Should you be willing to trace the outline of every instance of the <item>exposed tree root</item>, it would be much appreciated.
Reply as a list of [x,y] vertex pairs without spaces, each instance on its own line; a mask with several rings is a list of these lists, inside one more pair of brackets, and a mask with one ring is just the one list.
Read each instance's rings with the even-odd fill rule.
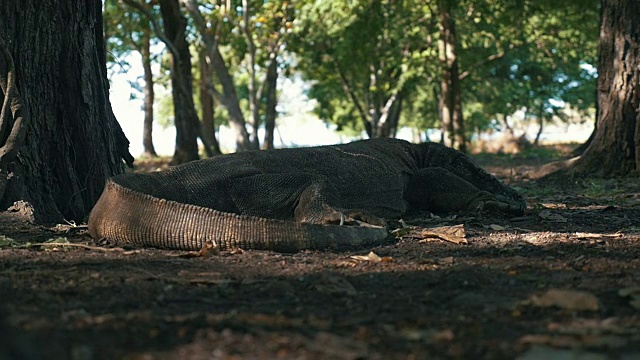
[[[15,83],[15,65],[12,56],[3,40],[0,37],[0,51],[3,55],[0,58],[0,87],[4,95],[4,99],[0,115],[0,148],[0,199],[4,194],[8,176],[7,170],[9,165],[15,158],[21,145],[24,141],[26,131],[26,127],[23,123],[27,117],[21,105],[19,93]],[[6,130],[10,124],[11,130],[8,136],[5,136]],[[8,116],[9,108],[12,116],[12,122],[8,121]]]

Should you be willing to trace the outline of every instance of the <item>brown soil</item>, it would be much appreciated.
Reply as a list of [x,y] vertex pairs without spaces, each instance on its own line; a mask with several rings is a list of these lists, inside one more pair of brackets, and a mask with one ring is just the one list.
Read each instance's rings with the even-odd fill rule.
[[[586,356],[599,359],[640,359],[640,288],[640,255],[640,185],[636,178],[569,180],[571,186],[539,185],[521,176],[539,160],[501,157],[479,157],[488,168],[522,190],[529,198],[529,210],[524,218],[506,219],[490,215],[433,217],[426,213],[404,219],[410,228],[384,246],[341,252],[309,252],[282,254],[265,251],[225,252],[217,256],[189,257],[183,253],[150,249],[109,249],[96,246],[79,227],[42,228],[6,219],[0,223],[1,232],[16,242],[0,249],[0,291],[6,327],[0,327],[0,359],[24,358],[71,359],[236,359],[244,358],[359,359],[478,359],[562,359]],[[467,245],[422,236],[422,227],[464,224]],[[75,244],[86,244],[88,249],[65,245],[24,247],[27,242],[37,243],[61,237]]]

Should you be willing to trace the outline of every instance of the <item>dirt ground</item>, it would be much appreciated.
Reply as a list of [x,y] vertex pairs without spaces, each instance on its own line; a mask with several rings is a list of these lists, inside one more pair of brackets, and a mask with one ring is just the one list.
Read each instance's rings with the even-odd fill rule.
[[[536,157],[480,156],[477,160],[527,195],[530,204],[525,217],[509,219],[485,214],[481,216],[419,214],[393,224],[401,229],[385,245],[342,252],[309,252],[282,254],[265,251],[237,251],[196,258],[184,253],[149,249],[113,249],[100,247],[85,235],[82,227],[62,226],[47,229],[4,219],[0,226],[0,297],[5,326],[0,328],[0,359],[392,359],[640,359],[640,184],[637,178],[567,180],[564,186],[531,182],[522,175],[542,161]],[[463,225],[443,234],[441,229],[432,230],[438,237],[428,237],[424,228]],[[63,245],[33,246],[49,240],[89,246],[85,248]]]

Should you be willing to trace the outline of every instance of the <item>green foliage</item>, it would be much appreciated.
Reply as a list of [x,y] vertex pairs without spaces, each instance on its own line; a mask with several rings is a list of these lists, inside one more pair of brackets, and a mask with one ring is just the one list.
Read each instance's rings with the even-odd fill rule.
[[[297,69],[313,83],[310,95],[318,101],[320,107],[316,112],[324,119],[337,124],[341,128],[348,126],[354,130],[362,129],[369,115],[381,111],[392,96],[411,92],[425,77],[426,59],[434,59],[436,54],[433,49],[425,47],[425,41],[434,30],[430,14],[425,14],[423,8],[411,1],[343,1],[333,2],[307,0],[299,2],[294,28],[295,38],[290,42],[298,57]],[[338,107],[346,108],[338,111]]]
[[103,20],[106,38],[108,62],[112,71],[121,72],[126,72],[132,66],[126,60],[128,55],[132,52],[141,52],[144,37],[145,38],[155,38],[151,30],[148,19],[141,14],[132,10],[126,5],[117,0],[104,0]]
[[[596,63],[598,24],[598,4],[596,0],[582,1],[486,0],[482,1],[458,0],[453,7],[453,16],[456,22],[463,103],[469,131],[488,129],[497,115],[508,115],[525,107],[531,116],[560,117],[565,103],[582,112],[594,107],[595,97],[595,74],[590,70]],[[298,3],[294,47],[298,61],[297,68],[313,85],[309,95],[318,101],[316,112],[323,119],[357,131],[362,130],[363,123],[355,102],[361,103],[367,113],[374,111],[394,93],[403,91],[405,97],[400,124],[423,129],[438,126],[437,102],[440,64],[437,58],[437,40],[439,36],[437,24],[438,1],[373,1],[369,0],[337,1],[306,0]]]
[[[242,1],[203,0],[199,2],[201,11],[209,25],[206,31],[215,32],[217,43],[233,81],[245,119],[251,116],[249,104],[252,68],[260,85],[272,55],[277,54],[285,65],[280,70],[281,74],[299,73],[311,84],[308,96],[318,102],[315,112],[320,118],[337,125],[339,131],[351,135],[359,135],[379,117],[391,99],[401,99],[400,126],[410,126],[422,130],[439,127],[438,100],[442,65],[438,58],[438,13],[440,0],[301,0],[294,2],[282,0],[249,0],[249,16],[245,19]],[[527,119],[566,118],[566,106],[587,118],[594,113],[599,8],[597,0],[568,0],[563,2],[548,0],[450,0],[456,27],[463,108],[468,133],[495,128],[497,120],[525,108]],[[130,51],[139,51],[141,38],[152,35],[148,22],[142,16],[116,0],[106,0],[104,11],[108,50],[122,61]],[[191,23],[194,60],[201,44],[202,37]],[[218,125],[227,121],[226,111],[218,109],[215,116]],[[169,114],[170,110],[159,96],[159,112]],[[250,64],[251,43],[255,44],[255,66]],[[199,79],[199,72],[194,61],[194,85]],[[220,84],[214,81],[214,85],[221,92]],[[260,106],[264,106],[264,99],[260,98]]]
[[595,105],[595,74],[588,69],[596,65],[596,57],[598,26],[598,2],[594,0],[557,2],[520,0],[512,2],[502,1],[471,2],[466,13],[474,21],[459,21],[459,32],[463,34],[461,67],[470,70],[469,75],[463,82],[463,90],[466,103],[482,103],[486,117],[493,118],[498,114],[509,115],[524,107],[531,116],[549,119],[553,116],[562,117],[565,103],[583,113]]

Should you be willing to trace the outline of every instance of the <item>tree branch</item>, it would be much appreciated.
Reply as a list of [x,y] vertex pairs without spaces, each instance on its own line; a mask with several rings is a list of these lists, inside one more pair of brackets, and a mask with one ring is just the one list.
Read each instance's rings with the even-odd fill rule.
[[368,129],[369,135],[371,135],[371,125],[367,116],[367,114],[358,100],[344,73],[341,69],[338,63],[334,59],[334,65],[339,75],[343,85],[343,89],[350,97],[362,119],[366,129]]
[[3,40],[0,37],[0,52],[5,61],[0,61],[0,87],[5,96],[0,114],[0,119],[3,132],[7,125],[6,119],[9,107],[14,120],[11,131],[4,144],[0,149],[0,198],[3,196],[6,188],[7,176],[6,172],[8,165],[16,156],[20,147],[23,143],[26,132],[26,127],[23,122],[29,117],[25,115],[26,111],[22,109],[19,92],[15,85],[15,65],[12,56]]
[[11,101],[13,98],[15,88],[14,83],[15,69],[12,57],[1,38],[0,41],[0,50],[5,60],[4,66],[0,67],[0,77],[4,77],[4,73],[6,73],[6,81],[4,78],[0,78],[0,85],[1,89],[4,94],[4,100],[0,114],[0,139],[4,138],[4,133],[6,128],[8,112]]
[[473,65],[467,70],[459,74],[458,79],[461,80],[470,75],[472,71],[494,60],[502,58],[507,53],[504,51],[500,52],[502,53],[494,54],[484,59],[477,62]]
[[472,71],[490,62],[501,58],[505,56],[508,50],[512,50],[523,46],[529,44],[526,42],[513,46],[515,45],[511,44],[507,50],[503,50],[499,53],[488,56],[488,57],[477,62],[473,65],[467,70],[459,74],[458,79],[461,80],[470,75]]
[[139,3],[133,0],[118,0],[132,7],[140,12],[146,17],[147,17],[151,24],[154,32],[157,37],[164,43],[177,60],[179,59],[178,52],[177,48],[171,40],[166,37],[164,33],[161,29],[152,13],[146,7]]

